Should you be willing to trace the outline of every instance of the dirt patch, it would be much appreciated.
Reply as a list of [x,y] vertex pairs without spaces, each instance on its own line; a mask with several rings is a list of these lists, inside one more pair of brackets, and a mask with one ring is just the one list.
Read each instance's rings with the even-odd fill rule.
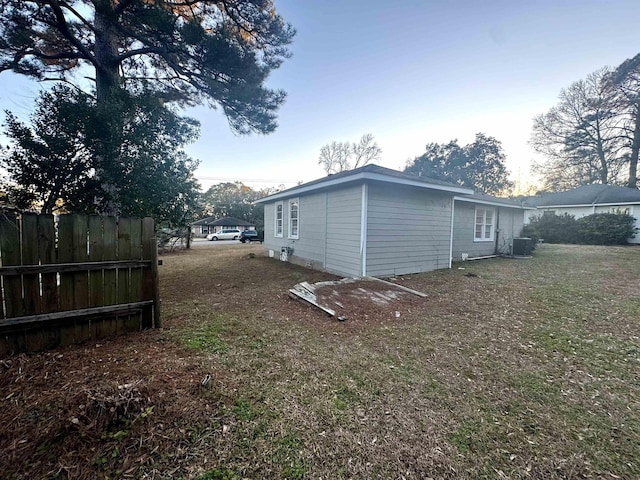
[[392,320],[400,320],[418,307],[424,305],[425,299],[389,283],[365,279],[348,279],[338,282],[320,282],[314,285],[317,304],[335,311],[335,318],[339,321],[361,324],[371,322],[380,322]]

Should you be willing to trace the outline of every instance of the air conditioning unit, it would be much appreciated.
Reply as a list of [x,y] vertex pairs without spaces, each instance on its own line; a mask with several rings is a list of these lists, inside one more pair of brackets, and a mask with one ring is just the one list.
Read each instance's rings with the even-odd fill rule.
[[514,256],[530,256],[533,251],[533,239],[524,237],[522,238],[513,238],[513,248],[512,252]]

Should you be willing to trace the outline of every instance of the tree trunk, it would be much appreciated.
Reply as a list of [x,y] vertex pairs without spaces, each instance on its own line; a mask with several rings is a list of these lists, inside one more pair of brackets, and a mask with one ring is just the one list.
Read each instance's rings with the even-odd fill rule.
[[635,119],[634,131],[633,135],[629,168],[628,188],[637,188],[637,173],[638,159],[640,151],[640,102],[634,107]]
[[109,2],[101,2],[96,7],[94,23],[95,33],[95,41],[96,77],[96,87],[97,101],[99,105],[103,104],[111,100],[115,92],[120,86],[121,81],[118,62],[117,58],[118,54],[118,36],[115,26],[117,22],[114,11]]
[[121,79],[117,58],[118,52],[118,36],[115,26],[117,22],[116,15],[109,1],[96,2],[96,7],[94,23],[95,32],[96,84],[96,98],[100,121],[101,141],[96,147],[96,176],[100,181],[102,192],[101,198],[96,198],[96,207],[99,213],[110,215],[119,215],[118,188],[114,178],[109,173],[109,165],[118,165],[120,141],[123,127],[123,119],[118,115],[113,115],[109,111],[119,111],[113,106],[120,101],[119,94]]

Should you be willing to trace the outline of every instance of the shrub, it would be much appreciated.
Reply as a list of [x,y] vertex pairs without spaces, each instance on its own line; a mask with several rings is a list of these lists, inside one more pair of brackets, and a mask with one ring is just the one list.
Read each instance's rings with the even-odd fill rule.
[[547,243],[572,243],[598,245],[623,245],[628,243],[628,239],[638,231],[634,226],[635,218],[625,213],[598,213],[583,217],[577,220],[570,214],[558,215],[547,213],[541,216],[533,217],[528,225],[523,228],[522,235],[536,240],[543,239]]
[[[540,216],[531,218],[527,230],[526,236],[538,239],[542,239],[547,243],[577,243],[577,223],[574,217],[568,214],[559,215],[546,213]],[[523,229],[523,235],[525,234]]]
[[597,245],[623,245],[628,243],[628,239],[634,235],[638,230],[634,225],[635,219],[631,215],[624,213],[599,213],[580,218],[577,222],[579,243]]

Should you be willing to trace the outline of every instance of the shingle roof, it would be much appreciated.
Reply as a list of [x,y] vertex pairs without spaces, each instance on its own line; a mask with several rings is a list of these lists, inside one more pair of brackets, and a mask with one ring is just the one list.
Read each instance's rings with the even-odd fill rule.
[[640,190],[625,187],[610,185],[593,184],[578,187],[569,191],[552,193],[546,193],[530,197],[525,200],[526,205],[538,207],[551,206],[561,206],[582,205],[605,204],[640,203]]
[[480,203],[486,203],[494,205],[516,208],[523,208],[522,202],[513,199],[496,197],[489,195],[477,193],[476,194],[460,196],[456,196],[456,200],[466,201]]
[[379,179],[397,179],[401,183],[413,184],[427,188],[431,187],[442,190],[449,190],[454,193],[467,194],[472,192],[471,189],[455,184],[409,174],[372,164],[369,164],[355,169],[329,175],[325,177],[315,180],[281,191],[257,201],[258,204],[272,199],[290,197],[302,192],[306,192],[319,189],[338,183],[345,183],[353,179],[354,181],[360,179],[365,175],[369,178],[373,176],[380,176]]
[[232,217],[224,217],[217,219],[214,217],[208,217],[192,223],[191,225],[198,225],[221,226],[254,226],[254,224],[247,222],[243,220]]

